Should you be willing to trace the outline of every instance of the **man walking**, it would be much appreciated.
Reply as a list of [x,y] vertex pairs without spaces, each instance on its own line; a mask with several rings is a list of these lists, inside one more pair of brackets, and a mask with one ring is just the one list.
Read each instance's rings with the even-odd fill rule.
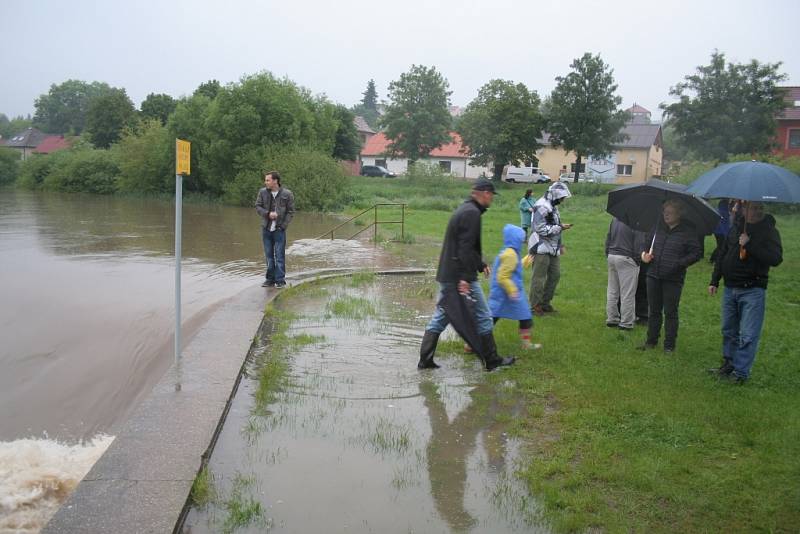
[[644,249],[646,237],[644,233],[635,231],[616,218],[612,218],[605,243],[605,250],[607,258],[608,276],[606,312],[606,325],[628,331],[634,327],[640,251]]
[[723,362],[720,368],[710,370],[719,376],[737,383],[744,383],[749,377],[758,347],[765,311],[767,282],[769,269],[782,263],[782,244],[773,216],[764,213],[763,203],[749,201],[744,208],[744,217],[738,217],[718,252],[708,292],[711,296],[717,293],[720,279],[724,277],[724,288],[722,304],[722,346]]
[[286,230],[294,215],[294,197],[291,191],[281,186],[281,177],[277,171],[272,171],[265,174],[264,181],[265,187],[259,191],[255,207],[257,212],[261,218],[262,238],[266,261],[266,278],[261,287],[275,287],[279,289],[286,286],[285,277],[285,256]]
[[491,271],[482,258],[481,241],[481,216],[492,203],[495,192],[494,184],[487,179],[479,178],[473,185],[471,196],[455,210],[448,223],[438,265],[436,279],[439,283],[440,289],[436,310],[426,328],[420,348],[419,369],[439,368],[433,359],[439,337],[450,322],[441,302],[445,292],[457,291],[462,295],[470,297],[474,302],[474,314],[482,347],[473,347],[481,356],[486,370],[490,371],[499,366],[514,364],[514,358],[502,358],[498,356],[494,338],[492,333],[493,321],[477,275],[481,271],[488,277]]
[[554,182],[548,189],[542,197],[535,202],[532,220],[532,231],[538,234],[539,240],[536,246],[534,264],[530,288],[529,302],[532,312],[537,316],[557,312],[550,304],[560,278],[560,257],[565,251],[562,241],[562,231],[571,228],[571,224],[561,222],[558,205],[571,196],[570,192],[566,184],[562,182]]

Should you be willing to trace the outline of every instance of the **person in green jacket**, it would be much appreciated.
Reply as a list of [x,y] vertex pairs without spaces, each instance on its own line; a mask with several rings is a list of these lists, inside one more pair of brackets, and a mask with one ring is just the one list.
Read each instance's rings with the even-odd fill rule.
[[534,208],[534,201],[530,200],[532,193],[532,189],[527,189],[523,198],[520,200],[519,207],[521,219],[521,226],[525,233],[525,239],[527,239],[529,230],[531,226],[531,219]]

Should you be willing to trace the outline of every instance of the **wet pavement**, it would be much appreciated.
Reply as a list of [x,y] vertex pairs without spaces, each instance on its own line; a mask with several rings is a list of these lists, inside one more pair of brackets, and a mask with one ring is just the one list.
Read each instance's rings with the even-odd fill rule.
[[[431,276],[380,276],[373,278],[332,280],[298,289],[276,301],[277,315],[286,321],[273,334],[268,327],[249,357],[248,366],[208,465],[215,494],[209,504],[191,509],[182,532],[369,532],[546,532],[536,516],[538,505],[513,475],[522,445],[508,435],[506,426],[516,413],[518,393],[500,375],[489,378],[475,357],[440,354],[441,370],[419,372],[416,367],[420,337],[433,306],[435,286]],[[269,396],[259,389],[258,372],[278,361],[287,362],[286,376]]]

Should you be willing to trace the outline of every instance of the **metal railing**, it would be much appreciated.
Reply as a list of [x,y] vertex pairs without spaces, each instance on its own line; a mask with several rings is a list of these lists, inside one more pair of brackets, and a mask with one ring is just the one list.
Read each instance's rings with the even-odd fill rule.
[[[377,235],[378,225],[383,224],[399,224],[401,229],[400,232],[400,239],[404,241],[404,235],[405,213],[406,204],[402,203],[378,203],[350,218],[328,231],[317,237],[317,239],[322,239],[329,236],[332,241],[335,237],[335,232],[367,213],[373,212],[372,222],[354,234],[344,239],[353,239],[365,231],[371,228],[373,229],[373,242],[377,244]],[[399,221],[389,220],[378,220],[378,207],[391,206],[395,207],[400,206],[400,211],[401,217]]]

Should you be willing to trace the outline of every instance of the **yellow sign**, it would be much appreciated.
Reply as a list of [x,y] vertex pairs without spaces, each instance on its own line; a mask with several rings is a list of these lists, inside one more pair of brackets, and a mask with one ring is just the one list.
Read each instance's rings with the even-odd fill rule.
[[185,175],[190,175],[190,149],[191,143],[187,141],[176,139],[176,174]]

